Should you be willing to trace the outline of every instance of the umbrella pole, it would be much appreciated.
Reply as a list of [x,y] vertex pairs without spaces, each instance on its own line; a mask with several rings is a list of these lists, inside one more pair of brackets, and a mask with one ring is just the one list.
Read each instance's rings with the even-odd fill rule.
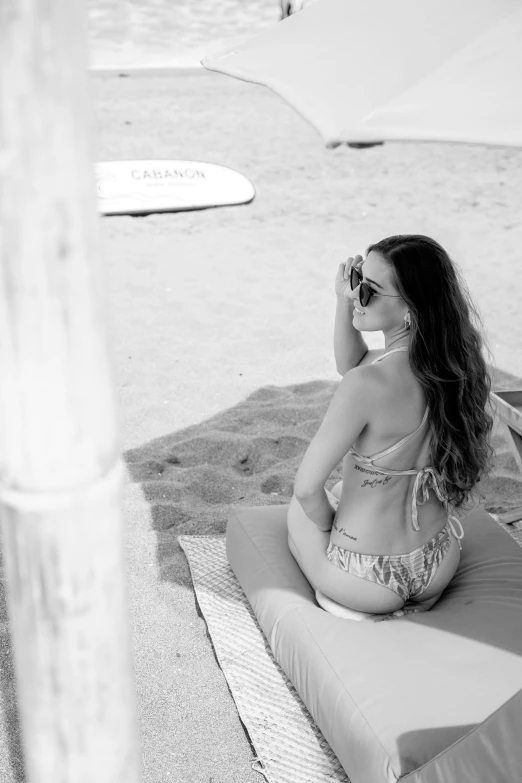
[[97,255],[97,221],[89,127],[91,123],[85,42],[86,18],[82,0],[23,1],[0,0],[0,510],[2,545],[26,779],[30,783],[136,783],[139,779],[139,750],[124,564],[124,544],[120,503],[124,466],[119,451],[115,397],[105,333],[102,272]]

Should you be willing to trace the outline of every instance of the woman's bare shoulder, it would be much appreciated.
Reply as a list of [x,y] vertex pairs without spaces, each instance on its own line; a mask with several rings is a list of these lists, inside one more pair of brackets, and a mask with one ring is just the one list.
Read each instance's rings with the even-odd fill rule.
[[384,349],[376,349],[369,352],[357,366],[353,368],[344,376],[343,380],[350,375],[352,379],[352,384],[357,384],[360,393],[364,394],[368,407],[372,408],[386,403],[390,396],[394,399],[399,388],[403,389],[405,379],[402,371],[398,371],[396,367],[384,366],[385,362],[372,363],[385,353]]
[[[375,349],[368,352],[358,365],[348,372],[348,376],[352,373],[358,376],[360,384],[364,386],[367,399],[369,406],[390,409],[390,405],[395,406],[399,400],[399,408],[410,406],[414,413],[420,405],[424,410],[427,404],[424,390],[412,371],[408,361],[408,354],[404,352],[396,352],[391,360],[374,363],[376,359],[387,352],[383,349]],[[402,362],[398,357],[403,357]]]
[[365,398],[366,402],[371,405],[375,402],[374,394],[379,391],[382,384],[381,374],[379,371],[379,365],[372,365],[370,361],[368,364],[360,364],[348,371],[343,378],[341,382],[341,386],[345,386],[351,393]]
[[344,377],[348,373],[359,367],[370,365],[377,359],[385,353],[384,347],[381,349],[372,349],[367,351],[356,365],[354,365],[344,372],[339,373]]
[[357,366],[358,367],[371,364],[373,362],[385,353],[384,347],[379,349],[372,349],[368,350],[366,354],[362,358]]

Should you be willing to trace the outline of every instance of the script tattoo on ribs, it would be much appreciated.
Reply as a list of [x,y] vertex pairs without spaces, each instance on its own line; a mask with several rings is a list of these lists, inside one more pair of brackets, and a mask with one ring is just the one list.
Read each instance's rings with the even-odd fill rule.
[[363,468],[357,464],[353,467],[360,472],[376,476],[378,477],[372,480],[365,479],[361,485],[362,488],[367,487],[373,488],[380,484],[384,486],[391,480],[392,476],[387,476],[376,471],[373,471]]

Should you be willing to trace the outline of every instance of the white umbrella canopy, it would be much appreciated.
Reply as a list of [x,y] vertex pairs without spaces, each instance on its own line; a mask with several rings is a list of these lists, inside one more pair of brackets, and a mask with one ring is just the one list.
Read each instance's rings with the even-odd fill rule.
[[267,86],[284,98],[320,132],[328,148],[343,143],[367,143],[386,140],[420,140],[522,146],[522,5],[519,0],[353,0],[320,0],[236,48],[202,59],[204,68]]

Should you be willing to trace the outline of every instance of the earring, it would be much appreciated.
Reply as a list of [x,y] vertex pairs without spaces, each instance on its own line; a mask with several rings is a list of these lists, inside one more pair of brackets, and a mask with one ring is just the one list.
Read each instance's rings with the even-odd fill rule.
[[409,311],[405,314],[404,320],[406,328],[410,328],[411,326],[411,316]]

